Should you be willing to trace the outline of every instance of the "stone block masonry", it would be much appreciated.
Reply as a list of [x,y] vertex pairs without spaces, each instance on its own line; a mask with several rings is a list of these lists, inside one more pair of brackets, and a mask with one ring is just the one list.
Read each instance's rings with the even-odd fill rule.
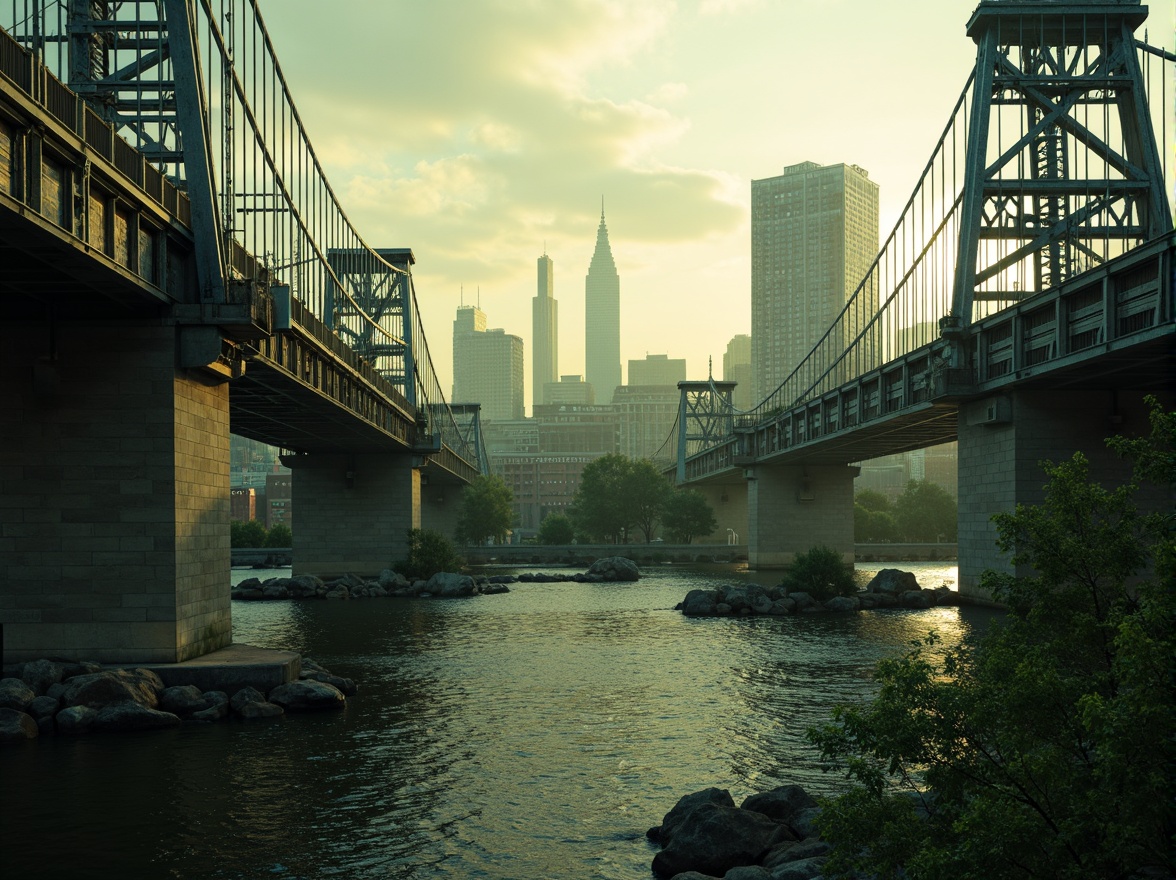
[[749,567],[756,570],[788,567],[798,555],[818,545],[828,546],[840,552],[846,561],[852,562],[854,557],[853,513],[853,481],[859,471],[857,467],[840,465],[802,466],[761,466],[750,468],[747,491],[748,513],[747,535]]
[[59,323],[54,329],[56,351],[51,351],[49,327],[44,323],[9,323],[0,328],[0,589],[0,615],[5,663],[53,655],[115,663],[182,662],[231,643],[229,595],[229,387],[176,367],[176,328],[160,323]]

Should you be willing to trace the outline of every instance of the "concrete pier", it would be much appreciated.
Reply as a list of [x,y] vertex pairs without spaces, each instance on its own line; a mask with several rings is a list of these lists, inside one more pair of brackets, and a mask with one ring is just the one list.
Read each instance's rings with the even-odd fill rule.
[[854,560],[853,481],[859,471],[858,467],[842,465],[770,466],[761,465],[746,468],[748,513],[747,539],[749,568],[758,570],[788,567],[798,555],[819,544],[838,550],[847,563]]

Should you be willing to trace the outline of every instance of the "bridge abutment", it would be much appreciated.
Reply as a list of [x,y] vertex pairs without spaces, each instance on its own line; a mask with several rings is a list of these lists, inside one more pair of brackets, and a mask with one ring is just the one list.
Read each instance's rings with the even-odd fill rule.
[[747,538],[750,568],[758,570],[788,567],[798,554],[806,552],[816,545],[828,546],[840,552],[846,561],[854,560],[853,481],[859,471],[858,467],[841,465],[774,466],[760,465],[748,469],[747,505],[748,509]]
[[223,381],[177,367],[177,328],[161,324],[60,324],[8,322],[0,326],[0,550],[0,618],[5,662],[55,656],[111,662],[182,662],[231,644],[229,525],[229,389]]
[[422,480],[421,495],[421,527],[440,533],[450,540],[454,540],[458,522],[464,486],[457,483],[439,483]]
[[748,535],[748,481],[744,480],[737,484],[703,484],[687,487],[703,493],[715,516],[716,528],[710,535],[695,537],[699,543],[728,544],[740,544],[746,542]]
[[292,472],[292,493],[296,507],[293,535],[293,573],[329,578],[351,573],[362,576],[375,575],[407,555],[407,534],[410,528],[421,528],[421,475],[411,454],[377,454],[310,453],[284,458]]
[[[1132,465],[1106,448],[1105,439],[1116,434],[1145,435],[1150,431],[1143,392],[1081,391],[1013,391],[960,406],[958,433],[959,476],[958,539],[959,591],[980,600],[992,598],[980,586],[981,573],[986,569],[1017,574],[1006,556],[997,550],[993,514],[1013,512],[1017,505],[1039,505],[1044,499],[1045,478],[1041,461],[1062,462],[1080,450],[1090,462],[1090,478],[1111,489],[1130,480]],[[1158,508],[1172,501],[1151,490],[1138,495],[1141,504]]]

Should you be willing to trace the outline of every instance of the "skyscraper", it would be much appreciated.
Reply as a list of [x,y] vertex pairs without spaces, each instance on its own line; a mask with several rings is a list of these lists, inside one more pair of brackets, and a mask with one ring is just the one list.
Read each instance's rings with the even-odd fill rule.
[[746,334],[738,334],[729,341],[722,362],[722,380],[737,382],[732,394],[732,403],[737,410],[747,411],[758,401],[753,399],[753,384],[751,337]]
[[521,338],[499,329],[486,330],[486,315],[475,306],[463,306],[458,309],[454,325],[453,348],[453,369],[454,381],[452,401],[456,403],[480,403],[482,418],[489,420],[522,419],[524,414],[523,345]]
[[605,404],[612,401],[615,388],[621,384],[619,278],[609,242],[602,203],[602,209],[595,249],[586,278],[585,287],[585,343],[586,361],[585,378],[595,389],[598,403]]
[[532,315],[533,319],[533,406],[547,403],[545,386],[558,380],[558,305],[553,295],[553,260],[545,253],[537,260],[537,294],[533,299]]
[[[782,176],[752,181],[752,363],[756,401],[770,393],[794,370],[825,333],[865,275],[878,251],[878,185],[869,180],[866,170],[854,165],[821,166],[810,161],[784,168]],[[847,335],[858,328],[846,328]]]

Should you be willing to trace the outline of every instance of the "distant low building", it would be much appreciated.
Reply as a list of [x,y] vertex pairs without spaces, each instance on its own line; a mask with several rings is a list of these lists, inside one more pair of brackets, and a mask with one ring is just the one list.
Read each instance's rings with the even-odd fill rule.
[[265,525],[268,530],[279,524],[284,524],[293,530],[293,513],[292,480],[291,476],[288,472],[281,474],[268,474],[266,482]]
[[591,405],[595,404],[595,393],[592,385],[586,382],[581,375],[562,375],[559,382],[549,383],[544,388],[544,403],[548,405]]
[[614,401],[619,427],[619,453],[634,459],[650,459],[656,464],[669,464],[677,454],[676,438],[672,437],[680,405],[680,392],[675,385],[625,386],[617,387]]
[[230,493],[230,499],[231,503],[230,516],[233,521],[247,522],[256,519],[257,493],[255,488],[231,488]]

